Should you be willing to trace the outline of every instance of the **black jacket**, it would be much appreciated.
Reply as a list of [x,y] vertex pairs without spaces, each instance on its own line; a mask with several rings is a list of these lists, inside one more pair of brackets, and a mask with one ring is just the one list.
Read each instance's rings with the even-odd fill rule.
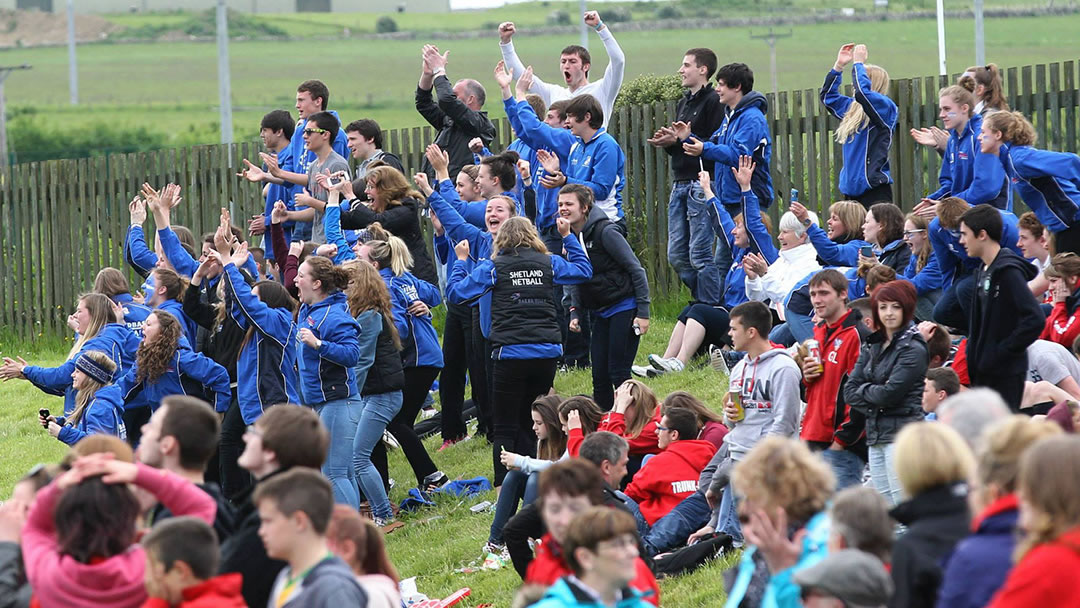
[[[427,122],[439,131],[434,143],[449,154],[449,174],[453,180],[464,166],[473,164],[473,155],[467,146],[470,140],[479,136],[486,147],[490,145],[496,134],[495,127],[484,111],[472,110],[456,97],[453,91],[453,85],[445,75],[439,75],[433,79],[433,89],[437,95],[437,103],[433,97],[432,90],[425,90],[418,87],[415,92],[415,107]],[[433,170],[425,157],[422,163],[422,171],[428,174],[429,178],[433,178]]]
[[1027,282],[1035,277],[1037,272],[1034,266],[1007,248],[1003,248],[988,267],[975,270],[975,287],[969,314],[970,335],[967,344],[967,355],[970,378],[973,384],[978,384],[980,379],[998,375],[1016,376],[1025,374],[1027,369],[1026,349],[1040,336],[1045,324],[1045,317],[1038,303],[1027,287]]
[[879,263],[891,267],[898,275],[902,275],[905,271],[909,263],[911,255],[911,248],[902,240],[898,240],[887,244],[879,257]]
[[189,285],[184,295],[183,310],[200,328],[200,347],[198,352],[213,360],[227,370],[231,383],[237,383],[237,367],[238,355],[246,333],[229,314],[225,314],[221,323],[217,323],[217,311],[214,305],[218,300],[216,287],[203,292],[199,286]]
[[415,276],[436,286],[439,284],[435,268],[428,253],[426,241],[421,228],[418,212],[418,201],[410,197],[405,197],[399,205],[391,206],[381,213],[377,213],[359,201],[354,201],[350,209],[341,213],[341,228],[346,229],[362,229],[377,221],[394,236],[403,239],[413,258],[413,266],[410,272]]
[[928,355],[925,341],[912,321],[905,328],[901,329],[888,346],[884,347],[885,334],[883,330],[870,335],[863,343],[861,353],[843,389],[844,397],[849,405],[866,416],[866,439],[869,446],[892,442],[902,426],[910,422],[922,420],[924,416],[921,406],[925,375],[928,365]]
[[635,296],[637,317],[649,318],[650,296],[647,275],[626,239],[608,218],[605,212],[597,206],[593,206],[581,232],[581,239],[593,269],[593,276],[586,282],[570,287],[573,306],[572,318],[577,316],[577,309],[602,310],[615,304],[628,297]]
[[[224,496],[219,486],[212,482],[206,482],[196,485],[214,499],[217,505],[217,509],[213,526],[220,543],[229,538],[236,529],[236,511],[232,504]],[[151,511],[149,519],[151,526],[174,516],[171,511],[159,502]]]
[[360,388],[362,396],[386,393],[404,389],[403,363],[400,352],[395,346],[393,341],[391,320],[380,314],[381,322],[381,329],[376,341],[376,352],[372,365],[367,374],[364,385]]
[[934,606],[943,575],[942,564],[957,543],[968,535],[970,521],[966,484],[958,483],[929,489],[889,511],[892,517],[908,528],[896,541],[893,548],[892,570],[895,592],[888,606],[892,608],[923,607]]
[[[677,104],[676,120],[689,123],[691,128],[691,132],[699,141],[707,141],[723,122],[726,108],[720,101],[715,89],[706,84],[694,95],[687,89]],[[692,180],[696,182],[698,173],[703,169],[712,174],[714,169],[714,163],[699,157],[692,157],[684,153],[681,140],[663,149],[670,155],[674,181]]]
[[27,582],[19,543],[10,542],[0,542],[0,608],[24,608],[29,606],[32,594],[32,590]]
[[[256,505],[252,501],[252,495],[256,486],[255,484],[233,499],[236,506],[235,516],[237,524],[234,533],[221,544],[221,559],[218,574],[239,573],[243,575],[242,594],[248,606],[266,606],[277,574],[287,565],[284,561],[271,559],[267,554],[258,532],[261,523]],[[285,471],[284,469],[259,479],[259,483]]]

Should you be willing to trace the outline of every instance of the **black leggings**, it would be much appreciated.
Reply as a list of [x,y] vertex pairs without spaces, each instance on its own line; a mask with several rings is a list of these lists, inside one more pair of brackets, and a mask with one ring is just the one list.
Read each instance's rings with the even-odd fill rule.
[[553,383],[557,362],[555,358],[541,359],[503,359],[494,361],[493,376],[494,430],[492,444],[495,486],[500,486],[507,471],[500,461],[500,454],[503,448],[510,452],[534,457],[536,453],[536,436],[532,429],[531,405],[536,398],[548,393]]
[[462,412],[466,385],[466,371],[474,378],[485,374],[475,372],[473,363],[479,360],[474,354],[471,337],[472,323],[471,309],[464,305],[448,303],[443,335],[443,349],[444,367],[440,376],[439,391],[441,410],[441,434],[444,441],[457,440],[466,435],[467,431]]
[[238,460],[244,449],[243,437],[246,428],[238,402],[234,396],[222,422],[220,434],[219,457],[220,480],[223,494],[227,498],[233,498],[252,485],[252,478],[250,474],[238,465]]
[[1054,242],[1057,253],[1071,252],[1080,255],[1080,222],[1077,222],[1065,230],[1060,232],[1054,233]]
[[404,370],[405,385],[403,389],[402,408],[387,426],[387,430],[395,437],[409,462],[418,481],[418,485],[422,485],[425,477],[438,470],[414,429],[415,420],[435,379],[439,374],[441,368],[431,367],[409,367]]
[[591,346],[593,397],[598,406],[603,410],[609,410],[613,407],[614,388],[620,385],[631,376],[630,369],[636,355],[640,339],[632,327],[637,309],[629,309],[606,318],[597,314],[593,315]]
[[478,421],[477,434],[490,437],[493,427],[493,410],[490,383],[490,348],[481,330],[479,306],[471,307],[471,329],[469,338],[472,344],[472,350],[469,356],[469,366],[471,393]]
[[704,353],[709,344],[719,345],[731,342],[728,333],[730,322],[729,314],[726,308],[699,303],[694,303],[686,306],[678,317],[678,321],[686,323],[688,319],[693,319],[705,328],[705,336],[701,345],[698,350],[698,354]]
[[868,210],[874,204],[884,202],[893,202],[892,184],[886,183],[872,188],[856,196],[848,194],[843,194],[847,199],[859,202]]

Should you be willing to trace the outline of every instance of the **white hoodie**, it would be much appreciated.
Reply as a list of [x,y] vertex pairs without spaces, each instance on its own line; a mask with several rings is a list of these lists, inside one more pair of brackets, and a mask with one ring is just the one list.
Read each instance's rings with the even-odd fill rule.
[[770,307],[778,312],[781,319],[785,319],[784,302],[791,291],[799,281],[822,268],[817,260],[817,252],[810,242],[790,249],[780,251],[777,260],[769,266],[766,274],[754,279],[747,277],[744,282],[747,298],[752,301],[770,301]]

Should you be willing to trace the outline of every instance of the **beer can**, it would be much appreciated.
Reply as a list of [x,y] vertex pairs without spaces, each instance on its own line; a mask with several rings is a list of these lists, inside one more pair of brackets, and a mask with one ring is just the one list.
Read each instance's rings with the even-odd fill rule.
[[739,422],[745,419],[745,410],[741,395],[741,387],[730,391],[729,394],[731,400],[738,412],[735,417],[731,419],[734,422]]
[[815,339],[808,339],[805,343],[808,353],[808,357],[817,364],[818,372],[820,374],[823,370],[823,363],[820,346],[819,342]]

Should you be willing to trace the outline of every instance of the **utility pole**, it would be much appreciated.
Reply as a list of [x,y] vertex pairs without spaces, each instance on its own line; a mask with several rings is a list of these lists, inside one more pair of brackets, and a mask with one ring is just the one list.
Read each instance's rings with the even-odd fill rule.
[[68,51],[69,67],[69,78],[70,100],[71,105],[78,105],[78,76],[76,56],[75,18],[74,7],[74,0],[67,0]]
[[770,49],[770,61],[772,88],[774,95],[778,94],[778,77],[777,64],[776,43],[778,39],[792,37],[794,33],[790,29],[785,33],[775,33],[770,26],[768,33],[755,35],[751,33],[750,39],[760,39],[765,40]]
[[939,57],[939,74],[943,76],[947,75],[946,58],[945,33],[944,10],[943,0],[937,0],[936,6],[937,16],[938,49]]
[[218,0],[216,16],[218,61],[219,93],[221,143],[226,144],[233,142],[230,71],[228,47],[229,41],[227,19],[227,9],[225,0]]
[[7,141],[6,114],[6,101],[4,89],[4,82],[11,72],[18,70],[29,70],[32,66],[25,64],[17,66],[0,66],[0,167],[3,171],[5,181],[10,167],[10,160]]
[[984,39],[983,0],[974,0],[975,47],[975,65],[982,66],[986,65]]
[[585,48],[588,49],[589,40],[588,27],[582,18],[587,9],[586,0],[579,0],[579,6],[578,17],[580,25],[580,45]]

